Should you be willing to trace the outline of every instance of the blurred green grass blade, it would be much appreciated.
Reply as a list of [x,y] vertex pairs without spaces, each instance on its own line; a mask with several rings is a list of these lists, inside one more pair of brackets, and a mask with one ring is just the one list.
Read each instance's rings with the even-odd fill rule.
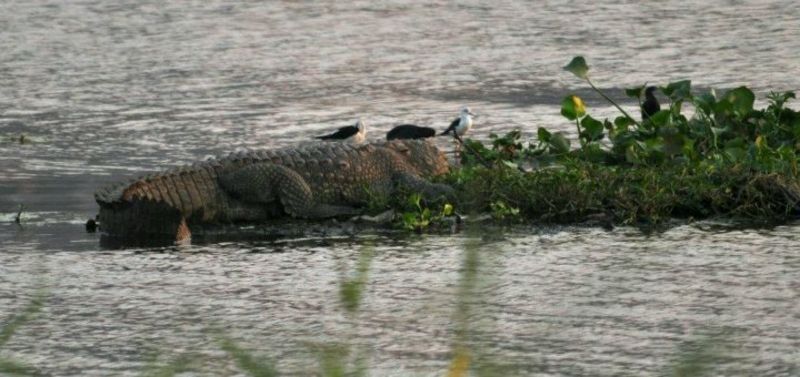
[[43,291],[38,291],[29,304],[23,309],[21,313],[16,315],[5,325],[0,330],[0,346],[4,345],[13,336],[17,329],[34,318],[42,308],[47,294]]
[[710,335],[700,338],[682,343],[678,348],[678,356],[672,366],[670,375],[674,377],[700,377],[713,375],[714,368],[720,361],[722,351],[729,341],[722,335]]
[[359,309],[364,289],[368,280],[368,275],[371,262],[373,257],[374,251],[372,245],[368,245],[363,247],[360,253],[356,268],[355,276],[351,279],[347,279],[340,282],[339,296],[341,304],[349,312],[354,312]]
[[165,365],[154,365],[142,374],[143,377],[171,377],[176,375],[182,373],[194,370],[193,362],[194,358],[188,355],[181,355],[172,360],[172,361]]
[[13,376],[38,376],[43,375],[34,368],[21,363],[5,359],[0,358],[0,373],[7,374]]
[[329,346],[324,346],[319,349],[318,357],[321,375],[325,377],[343,377],[349,375],[347,372],[346,359],[349,353],[349,349],[345,346],[341,345],[327,345]]
[[271,377],[279,375],[271,360],[258,360],[253,354],[238,346],[232,339],[222,336],[220,336],[218,341],[222,349],[234,358],[238,367],[244,371],[247,375],[255,377]]

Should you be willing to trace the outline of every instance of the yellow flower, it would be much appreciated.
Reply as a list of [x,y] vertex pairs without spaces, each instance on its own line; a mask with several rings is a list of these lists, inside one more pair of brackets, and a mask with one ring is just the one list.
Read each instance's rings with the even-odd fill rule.
[[764,139],[763,135],[760,135],[756,138],[755,143],[755,144],[758,150],[762,150],[766,148],[767,147],[767,143],[765,137]]
[[571,98],[574,105],[576,115],[580,118],[581,117],[586,113],[586,110],[585,105],[581,98],[575,95],[572,95]]
[[444,216],[448,216],[452,215],[454,207],[450,204],[448,203],[446,204],[445,204],[442,212]]

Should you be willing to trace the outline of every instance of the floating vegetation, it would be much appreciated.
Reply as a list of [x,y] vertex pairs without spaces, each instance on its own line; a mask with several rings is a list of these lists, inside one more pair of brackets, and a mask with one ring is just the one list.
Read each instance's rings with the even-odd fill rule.
[[[539,127],[536,140],[523,140],[521,130],[514,130],[503,136],[491,134],[489,144],[467,138],[461,166],[442,179],[457,189],[456,210],[463,213],[486,214],[499,221],[579,223],[600,217],[614,223],[650,227],[674,218],[695,219],[725,217],[755,224],[773,224],[795,219],[800,209],[800,185],[798,179],[798,153],[800,149],[800,113],[785,105],[796,96],[793,92],[771,93],[767,96],[768,104],[764,109],[754,108],[755,94],[746,87],[733,88],[718,96],[714,90],[704,93],[694,93],[689,80],[677,81],[657,88],[670,102],[643,121],[635,119],[591,82],[588,65],[582,57],[575,57],[564,69],[582,79],[620,111],[621,115],[613,119],[595,119],[589,113],[583,100],[578,95],[568,94],[562,101],[561,114],[577,128],[578,144],[574,148],[564,134]],[[404,209],[404,227],[418,229],[426,227],[436,219],[422,209]],[[641,106],[646,91],[644,86],[624,90],[627,95],[636,99]],[[689,118],[682,111],[690,105],[695,113]]]
[[435,211],[431,210],[428,206],[424,204],[422,196],[416,193],[409,196],[406,205],[403,209],[401,220],[404,228],[411,231],[421,231],[427,228],[433,224],[440,224],[445,218],[453,215],[453,206],[448,203],[443,204],[439,210]]

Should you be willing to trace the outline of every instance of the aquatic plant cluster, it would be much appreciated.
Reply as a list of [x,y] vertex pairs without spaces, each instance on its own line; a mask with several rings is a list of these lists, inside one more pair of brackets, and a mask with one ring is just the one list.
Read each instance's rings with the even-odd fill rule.
[[[793,92],[771,93],[767,96],[768,104],[764,109],[755,109],[755,94],[745,86],[732,89],[719,95],[713,90],[699,94],[693,93],[690,81],[677,81],[657,88],[669,101],[668,105],[641,120],[634,118],[592,83],[588,75],[589,68],[583,57],[576,57],[564,68],[584,80],[622,113],[614,119],[596,119],[588,114],[583,100],[575,95],[568,95],[562,100],[561,114],[575,125],[579,143],[575,147],[564,134],[539,127],[536,140],[524,141],[519,129],[502,136],[491,134],[489,144],[467,138],[462,155],[462,166],[443,179],[458,190],[456,212],[491,213],[495,219],[518,221],[573,223],[599,220],[603,223],[643,226],[657,225],[674,218],[693,219],[723,217],[757,223],[780,223],[796,217],[799,208],[798,153],[800,149],[800,113],[785,105],[796,96]],[[645,86],[625,90],[626,95],[636,99],[642,106]],[[694,108],[693,116],[683,115],[687,105]]]

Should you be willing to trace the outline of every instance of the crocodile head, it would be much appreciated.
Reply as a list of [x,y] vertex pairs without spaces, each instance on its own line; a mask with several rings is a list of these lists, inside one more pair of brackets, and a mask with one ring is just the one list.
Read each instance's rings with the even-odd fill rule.
[[412,167],[417,170],[418,175],[429,177],[441,175],[449,172],[449,163],[444,153],[431,142],[424,140],[393,140],[386,143],[388,148],[397,152]]

